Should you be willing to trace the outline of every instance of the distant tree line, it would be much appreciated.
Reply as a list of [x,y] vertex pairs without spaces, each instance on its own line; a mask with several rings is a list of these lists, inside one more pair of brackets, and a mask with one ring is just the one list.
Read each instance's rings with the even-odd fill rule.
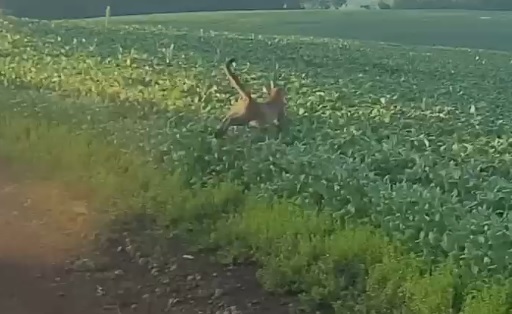
[[[462,9],[485,10],[512,10],[512,0],[369,0],[365,1],[357,1],[362,4],[360,7],[370,8],[391,9]],[[341,8],[348,3],[350,4],[351,0],[301,0],[301,4],[307,8],[320,9],[336,9]]]
[[392,7],[398,9],[461,9],[484,10],[512,10],[512,0],[393,0]]
[[[388,9],[462,9],[485,10],[512,10],[512,0],[369,0],[365,1],[357,1],[363,4],[361,7]],[[351,2],[351,0],[301,0],[301,4],[307,8],[322,9],[336,9],[341,8],[346,4]]]
[[300,0],[0,0],[0,8],[12,15],[20,17],[25,17],[43,19],[54,19],[77,18],[95,17],[104,15],[106,7],[111,6],[111,16],[122,15],[162,13],[183,12],[206,11],[245,10],[259,10],[298,9],[302,8]]
[[347,5],[347,0],[302,0],[301,4],[306,8],[311,9],[337,9],[342,8],[346,3]]
[[[268,10],[313,8],[318,9],[340,9],[351,0],[0,0],[0,9],[14,16],[44,19],[57,19],[95,17],[104,15],[107,6],[111,6],[111,16],[122,15],[204,11],[249,10]],[[386,9],[464,9],[487,10],[512,10],[512,0],[379,0],[377,8]],[[375,3],[375,0],[368,0],[368,3]]]

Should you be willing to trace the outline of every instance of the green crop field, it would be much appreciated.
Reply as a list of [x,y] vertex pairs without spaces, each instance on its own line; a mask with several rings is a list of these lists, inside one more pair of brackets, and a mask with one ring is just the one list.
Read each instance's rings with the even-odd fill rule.
[[158,25],[210,30],[277,35],[294,35],[351,39],[390,42],[415,45],[459,47],[512,51],[512,13],[506,12],[439,10],[393,10],[389,11],[343,10],[338,11],[314,10],[305,11],[224,12],[208,13],[203,12],[193,13],[163,14],[117,17],[112,19],[113,23],[145,25],[152,26]]
[[[180,212],[166,212],[164,204],[180,204],[189,194],[179,198],[151,191],[146,177],[140,176],[140,185],[163,218],[190,219],[207,215],[211,241],[229,250],[233,256],[256,259],[263,267],[260,278],[267,289],[302,293],[304,302],[318,309],[328,307],[337,313],[348,313],[348,308],[359,313],[451,313],[508,313],[512,270],[512,218],[508,215],[512,201],[512,54],[504,52],[430,48],[336,39],[222,33],[206,30],[178,30],[159,20],[129,17],[108,25],[95,21],[51,22],[4,19],[0,29],[0,79],[3,84],[2,97],[14,97],[0,106],[3,116],[37,117],[56,125],[67,125],[79,135],[88,132],[144,156],[178,176],[186,188],[203,189],[229,183],[241,189],[253,202],[269,201],[273,207],[255,206],[215,218],[196,197]],[[232,55],[238,59],[236,70],[260,97],[261,85],[273,77],[287,89],[292,123],[280,138],[245,128],[232,131],[224,140],[213,139],[213,132],[235,94],[221,70],[222,63]],[[457,18],[460,24],[494,23],[504,37],[508,15],[495,13],[492,20],[478,21],[476,12]],[[19,135],[3,140],[17,147],[19,141],[36,141],[37,136],[20,126]],[[432,36],[441,41],[469,40],[470,36]],[[481,33],[481,47],[491,45],[491,39]],[[3,118],[0,128],[5,134],[12,126]],[[295,14],[320,14],[314,13],[289,13],[288,32]],[[114,180],[102,172],[100,183]],[[60,143],[51,141],[52,157]],[[495,41],[496,46],[511,44],[502,39]],[[62,164],[73,164],[76,155]],[[350,31],[343,26],[338,36]],[[191,24],[183,14],[183,25]],[[401,15],[412,19],[414,12]],[[211,27],[226,25],[220,22]]]

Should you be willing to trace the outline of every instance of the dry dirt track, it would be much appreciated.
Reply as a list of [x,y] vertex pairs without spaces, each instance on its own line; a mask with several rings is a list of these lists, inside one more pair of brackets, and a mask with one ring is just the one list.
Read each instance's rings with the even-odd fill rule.
[[[254,277],[255,268],[249,266],[227,267],[212,262],[210,256],[197,253],[192,259],[182,257],[188,252],[178,243],[172,247],[173,256],[168,257],[171,270],[166,274],[170,280],[163,284],[150,275],[146,268],[134,263],[126,252],[116,250],[120,242],[104,251],[92,245],[98,221],[87,205],[87,199],[92,196],[83,188],[71,188],[55,182],[25,179],[10,169],[5,161],[0,160],[0,313],[11,314],[60,314],[145,313],[216,313],[223,314],[246,313],[290,313],[292,300],[265,294]],[[93,260],[92,267],[79,268],[89,260]],[[157,290],[165,293],[154,294]]]
[[67,282],[66,262],[85,251],[90,233],[91,216],[87,211],[87,204],[82,200],[84,195],[75,199],[69,194],[64,192],[58,185],[47,182],[32,182],[16,178],[5,162],[0,162],[0,312],[14,314],[101,313],[102,306],[94,293],[94,285],[89,281]]

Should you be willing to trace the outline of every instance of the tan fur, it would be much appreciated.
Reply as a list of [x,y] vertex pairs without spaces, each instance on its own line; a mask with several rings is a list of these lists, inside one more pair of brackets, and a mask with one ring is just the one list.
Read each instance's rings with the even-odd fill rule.
[[279,87],[275,87],[272,80],[270,87],[264,86],[268,95],[266,102],[259,102],[252,98],[251,92],[245,89],[241,83],[240,79],[231,71],[231,66],[235,59],[231,58],[226,63],[224,67],[225,71],[232,86],[238,91],[240,98],[232,105],[215,134],[216,138],[223,137],[231,126],[243,126],[251,124],[259,127],[263,127],[276,122],[278,132],[281,132],[283,123],[286,117],[285,110],[287,103],[285,99],[285,90]]

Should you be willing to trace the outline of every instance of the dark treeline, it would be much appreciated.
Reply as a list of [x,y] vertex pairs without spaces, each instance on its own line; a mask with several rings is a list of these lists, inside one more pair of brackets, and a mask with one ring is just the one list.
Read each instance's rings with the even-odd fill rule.
[[[359,1],[359,3],[368,5],[361,6],[370,9],[380,8],[383,9],[457,9],[480,10],[512,10],[512,0],[369,0],[365,1]],[[323,9],[340,8],[347,2],[350,4],[350,0],[302,0],[301,3],[307,8]]]
[[393,0],[393,7],[399,9],[460,9],[483,10],[512,10],[512,0]]
[[107,6],[111,6],[111,16],[122,15],[181,12],[208,11],[243,10],[262,10],[291,9],[301,9],[300,0],[0,0],[0,8],[9,14],[13,16],[43,19],[81,18],[103,16]]
[[[45,19],[81,18],[103,16],[107,6],[111,6],[111,16],[122,15],[181,12],[208,11],[245,10],[276,10],[281,9],[320,8],[326,9],[342,7],[348,0],[0,0],[0,9],[14,16]],[[463,9],[486,10],[512,10],[512,0],[380,0],[378,8],[411,9]],[[368,0],[368,2],[376,3],[376,0]]]

